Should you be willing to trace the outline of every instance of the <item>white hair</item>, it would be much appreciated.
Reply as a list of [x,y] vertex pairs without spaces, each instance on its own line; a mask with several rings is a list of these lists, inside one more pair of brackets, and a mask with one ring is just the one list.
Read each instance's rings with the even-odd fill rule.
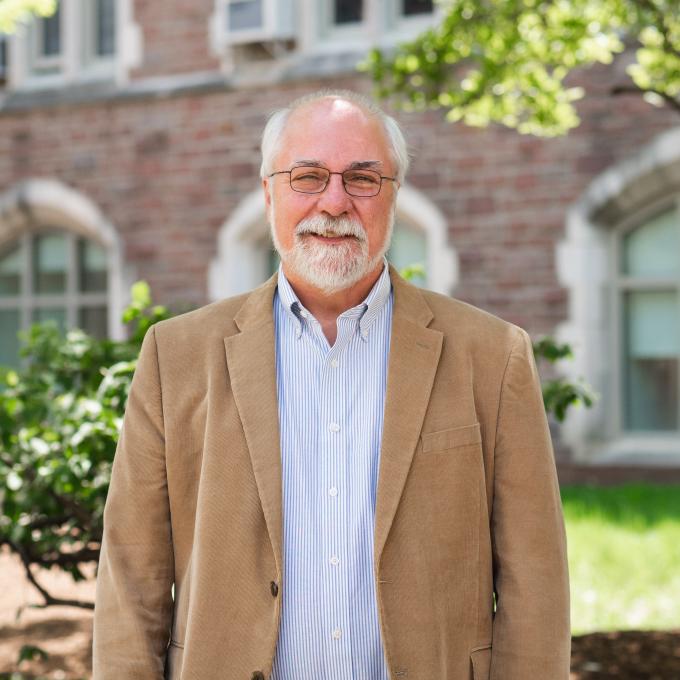
[[287,106],[273,112],[266,123],[262,136],[261,147],[262,161],[259,175],[263,178],[274,171],[273,165],[275,157],[278,152],[282,136],[289,117],[292,112],[308,104],[328,98],[345,100],[354,104],[381,123],[388,141],[397,179],[402,184],[409,165],[409,158],[407,146],[402,130],[396,120],[384,112],[369,98],[353,91],[340,89],[323,89],[296,99]]

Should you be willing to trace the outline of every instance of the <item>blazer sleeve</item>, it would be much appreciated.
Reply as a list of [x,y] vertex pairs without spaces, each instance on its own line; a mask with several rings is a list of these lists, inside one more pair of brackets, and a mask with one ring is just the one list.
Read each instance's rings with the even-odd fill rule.
[[173,611],[172,589],[174,568],[165,458],[164,433],[160,379],[155,330],[153,325],[145,336],[129,393],[123,424],[114,459],[111,481],[104,512],[104,529],[96,589],[93,643],[93,680],[162,679]]
[[492,539],[496,609],[494,619],[490,680],[568,680],[570,672],[570,633],[569,588],[565,531],[551,439],[543,404],[541,387],[534,359],[531,340],[524,330],[517,328],[518,334],[509,355],[502,383],[495,446],[494,498],[492,512]]

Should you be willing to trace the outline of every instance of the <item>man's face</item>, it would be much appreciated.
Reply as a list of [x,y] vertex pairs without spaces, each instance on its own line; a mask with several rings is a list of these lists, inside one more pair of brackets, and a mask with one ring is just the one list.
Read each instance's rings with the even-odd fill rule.
[[[382,266],[382,256],[389,246],[397,187],[394,182],[385,179],[378,195],[370,197],[354,197],[345,192],[340,175],[332,174],[323,193],[309,194],[294,191],[290,186],[288,173],[263,179],[268,215],[275,245],[281,257],[285,273],[293,282],[300,279],[327,293],[347,288],[361,281],[370,279]],[[274,163],[274,171],[287,170],[299,165],[321,166],[333,172],[341,172],[362,163],[361,167],[377,171],[381,175],[393,177],[395,172],[386,137],[381,124],[350,102],[337,99],[324,99],[305,106],[293,112],[288,119]]]

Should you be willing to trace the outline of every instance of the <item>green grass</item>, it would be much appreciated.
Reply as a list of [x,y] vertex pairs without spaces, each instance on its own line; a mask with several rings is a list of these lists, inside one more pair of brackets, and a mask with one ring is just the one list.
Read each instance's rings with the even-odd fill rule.
[[680,486],[635,484],[608,488],[578,486],[562,488],[562,493],[568,541],[572,607],[572,629],[575,634],[595,631],[635,629],[659,629],[680,628]]

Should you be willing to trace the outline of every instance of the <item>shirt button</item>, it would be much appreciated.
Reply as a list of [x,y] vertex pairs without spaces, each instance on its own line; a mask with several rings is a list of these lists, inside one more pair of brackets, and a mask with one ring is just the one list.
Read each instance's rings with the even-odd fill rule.
[[335,639],[340,639],[342,634],[342,631],[338,628],[336,628],[332,633],[332,637]]
[[336,368],[338,367],[339,363],[337,359],[333,359],[330,363],[331,367]]
[[307,318],[308,314],[305,309],[304,311],[304,309],[300,311],[300,314],[303,318]]
[[338,489],[335,487],[331,487],[329,490],[329,495],[333,497],[337,496],[338,494]]
[[339,424],[335,423],[330,423],[329,426],[329,430],[332,432],[337,432],[341,429],[340,428]]
[[361,333],[361,334],[365,339],[368,335],[368,330],[362,330]]
[[340,560],[339,559],[337,556],[334,556],[330,558],[330,563],[335,566],[336,565],[338,565]]

